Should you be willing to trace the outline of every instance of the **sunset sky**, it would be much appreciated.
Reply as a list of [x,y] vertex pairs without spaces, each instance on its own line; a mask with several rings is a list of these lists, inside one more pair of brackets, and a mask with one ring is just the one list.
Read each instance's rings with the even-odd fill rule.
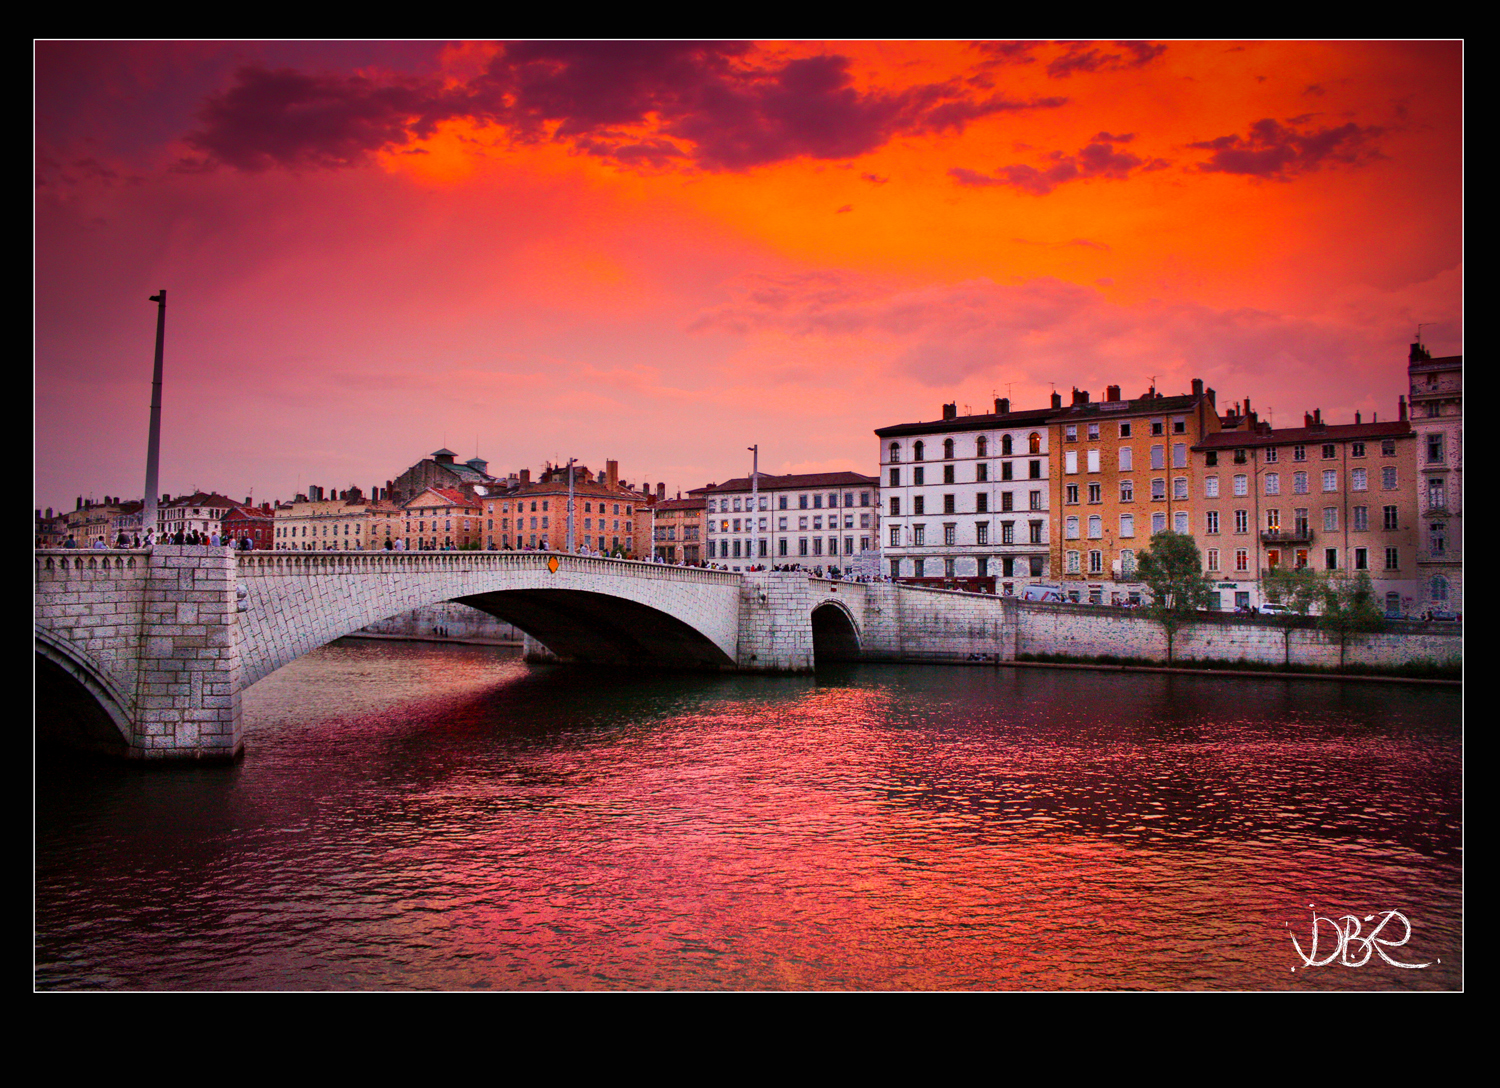
[[1435,356],[1462,353],[1462,44],[1166,42],[549,43],[43,42],[35,46],[35,507],[71,508],[77,495],[142,497],[157,289],[169,291],[161,489],[286,499],[311,484],[370,489],[444,445],[500,474],[574,456],[595,469],[616,458],[627,481],[665,481],[670,493],[747,473],[754,442],[764,472],[877,471],[874,427],[938,417],[946,400],[981,413],[1004,395],[1019,409],[1045,406],[1053,389],[1185,392],[1195,376],[1217,390],[1220,410],[1245,397],[1282,427],[1319,407],[1328,422],[1394,417],[1417,324]]

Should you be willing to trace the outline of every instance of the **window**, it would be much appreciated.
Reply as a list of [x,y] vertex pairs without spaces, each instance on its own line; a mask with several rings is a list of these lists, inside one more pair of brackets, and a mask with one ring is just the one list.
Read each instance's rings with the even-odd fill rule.
[[1028,437],[1029,448],[1028,452],[1031,454],[1038,454],[1042,452],[1041,447],[1041,435],[1037,432],[1032,432]]
[[984,513],[988,512],[988,494],[984,493],[980,493],[976,495],[976,505],[975,509],[976,513]]
[[1207,476],[1204,482],[1204,492],[1205,498],[1213,499],[1219,497],[1219,478],[1216,476]]
[[1066,553],[1066,569],[1067,573],[1080,573],[1080,553],[1076,550],[1068,550]]
[[1009,512],[1013,510],[1013,493],[1007,490],[1001,493],[1001,508],[1002,512]]
[[1090,539],[1101,539],[1103,535],[1102,530],[1102,517],[1098,515],[1091,515],[1088,520],[1088,534]]
[[1206,567],[1209,572],[1218,572],[1220,569],[1220,554],[1219,549],[1215,548],[1207,549],[1206,556]]
[[1166,483],[1165,478],[1152,478],[1151,485],[1151,496],[1153,501],[1164,501],[1166,497]]
[[900,528],[893,525],[890,529],[890,547],[900,547]]
[[976,544],[981,545],[989,545],[989,531],[990,527],[988,522],[976,522]]
[[1280,513],[1279,509],[1267,509],[1266,514],[1266,529],[1271,532],[1280,532]]
[[1079,539],[1080,519],[1076,516],[1069,516],[1065,521],[1065,531],[1064,535],[1065,539]]
[[1012,437],[1008,434],[1001,437],[1001,456],[1012,456],[1013,450]]
[[1382,441],[1381,451],[1383,456],[1394,456],[1396,444],[1394,439],[1387,439]]
[[918,440],[913,447],[913,460],[920,461],[924,460],[924,443]]
[[1150,424],[1151,428],[1151,435],[1158,436],[1165,434],[1164,420],[1160,419],[1153,419]]
[[1118,450],[1119,458],[1119,471],[1133,471],[1133,462],[1132,451],[1130,447],[1123,447]]
[[1299,536],[1306,536],[1309,532],[1308,510],[1305,508],[1294,508],[1293,531],[1294,535]]
[[1325,569],[1330,570],[1338,570],[1338,548],[1325,548]]
[[912,525],[912,544],[915,546],[925,546],[925,525],[922,524]]
[[1001,466],[1001,480],[1009,480],[1013,479],[1013,465],[1009,462],[1004,462]]
[[[1029,524],[1029,533],[1030,543],[1037,544],[1043,543],[1043,522],[1039,521],[1031,521]],[[1038,560],[1034,558],[1033,563],[1034,568],[1038,565]],[[1040,570],[1036,572],[1040,575]]]
[[920,558],[913,561],[913,576],[919,578],[924,576],[925,570],[925,560]]
[[1174,531],[1180,534],[1186,534],[1190,532],[1190,514],[1186,511],[1178,511],[1174,513]]
[[1187,477],[1175,477],[1173,481],[1173,491],[1174,499],[1181,500],[1186,500],[1189,496],[1189,487]]
[[1206,533],[1210,535],[1217,535],[1220,531],[1219,512],[1215,510],[1206,511]]
[[1120,483],[1120,502],[1133,502],[1133,481],[1129,480],[1122,480]]
[[1279,458],[1278,450],[1274,448],[1268,448],[1263,451],[1263,458],[1266,463],[1276,463]]
[[901,486],[900,477],[900,468],[891,468],[889,471],[889,486],[893,487],[897,487]]
[[1336,445],[1331,443],[1322,444],[1322,459],[1334,459],[1337,455]]
[[955,465],[948,464],[943,466],[943,482],[946,484],[953,484],[955,481]]
[[1357,571],[1366,571],[1369,569],[1368,558],[1368,549],[1363,547],[1356,547],[1354,551],[1353,569]]
[[950,523],[944,525],[944,543],[947,547],[956,545],[956,525]]
[[1134,523],[1133,514],[1120,514],[1120,529],[1119,536],[1129,538],[1134,536]]
[[1098,550],[1091,550],[1089,553],[1089,572],[1092,574],[1101,574],[1103,571],[1103,553]]
[[1183,468],[1187,467],[1187,446],[1183,443],[1175,443],[1173,446],[1173,468]]
[[923,467],[915,467],[913,470],[913,486],[924,486],[924,481],[925,471]]
[[1433,556],[1446,554],[1446,525],[1442,522],[1432,522],[1429,527],[1429,550]]
[[1293,460],[1297,462],[1302,462],[1306,460],[1306,447],[1301,445],[1293,446]]
[[1356,458],[1362,458],[1366,456],[1366,444],[1363,442],[1352,442],[1350,449],[1350,456]]
[[1029,462],[1029,479],[1042,479],[1041,465],[1041,461],[1037,460],[1033,460]]
[[1091,482],[1088,486],[1088,500],[1090,504],[1098,504],[1102,503],[1102,485],[1097,482]]
[[1029,508],[1034,511],[1039,511],[1044,509],[1042,498],[1042,492],[1038,490],[1032,490],[1029,494]]
[[1080,499],[1080,494],[1079,485],[1075,484],[1065,485],[1065,505],[1075,505],[1079,503]]
[[1367,470],[1363,468],[1355,468],[1351,470],[1351,489],[1354,491],[1363,491],[1367,490]]
[[912,514],[919,516],[925,514],[925,496],[918,495],[913,497],[913,505]]
[[1351,516],[1352,518],[1352,529],[1355,531],[1367,531],[1369,526],[1369,508],[1365,506],[1356,506],[1352,508]]
[[1091,473],[1096,473],[1101,471],[1100,452],[1098,449],[1090,449],[1086,451],[1086,457],[1087,471]]
[[1087,426],[1087,436],[1090,441],[1097,441],[1100,436],[1100,425],[1097,423],[1089,423]]
[[1174,417],[1173,422],[1173,434],[1182,434],[1186,433],[1186,417]]
[[888,446],[888,459],[889,463],[894,464],[900,462],[900,450],[899,443],[893,442]]
[[1440,574],[1433,577],[1430,584],[1430,595],[1432,600],[1436,602],[1441,601],[1446,602],[1448,598],[1448,581],[1445,576]]
[[1122,438],[1128,438],[1132,437],[1132,423],[1122,421],[1119,425],[1119,436]]
[[983,435],[979,435],[976,440],[976,456],[981,457],[987,456],[987,438]]
[[1440,510],[1446,508],[1445,481],[1441,478],[1433,478],[1428,481],[1427,502],[1429,509]]
[[896,496],[892,496],[889,501],[890,506],[889,515],[893,517],[899,517],[901,513],[901,502],[900,498]]
[[1240,534],[1248,532],[1248,511],[1243,509],[1235,510],[1235,532]]
[[1385,490],[1393,490],[1397,489],[1397,471],[1395,467],[1384,467],[1382,470],[1382,488]]
[[1323,514],[1323,530],[1326,532],[1338,532],[1338,507],[1324,507]]
[[954,441],[950,438],[945,440],[943,446],[945,459],[952,459],[954,455]]
[[988,463],[981,462],[976,465],[976,482],[984,482],[988,481]]
[[1014,534],[1014,522],[1010,521],[1005,521],[1001,523],[1001,543],[1005,545],[1010,545],[1015,543]]
[[1279,473],[1272,472],[1267,474],[1264,479],[1266,495],[1280,495],[1280,480]]
[[1077,442],[1077,425],[1070,424],[1065,426],[1065,442]]
[[1299,494],[1304,494],[1308,493],[1308,474],[1303,471],[1299,471],[1294,474],[1294,493]]
[[1238,573],[1246,573],[1249,569],[1248,549],[1237,549],[1235,555],[1235,571]]
[[1161,470],[1165,468],[1165,447],[1161,445],[1153,445],[1150,449],[1150,465],[1153,470]]
[[1065,474],[1077,474],[1078,470],[1078,460],[1076,451],[1067,451],[1064,455],[1064,470]]
[[1322,474],[1322,490],[1325,492],[1334,492],[1338,490],[1338,470],[1325,470]]
[[1426,459],[1428,464],[1436,464],[1444,462],[1444,436],[1440,433],[1432,433],[1427,436],[1426,443],[1427,453]]
[[1154,534],[1166,531],[1166,514],[1163,512],[1156,512],[1152,514],[1152,532]]
[[1388,570],[1399,570],[1399,549],[1395,547],[1387,547],[1385,550],[1385,569]]
[[943,497],[943,512],[946,514],[951,514],[956,512],[956,504],[955,495],[946,493]]

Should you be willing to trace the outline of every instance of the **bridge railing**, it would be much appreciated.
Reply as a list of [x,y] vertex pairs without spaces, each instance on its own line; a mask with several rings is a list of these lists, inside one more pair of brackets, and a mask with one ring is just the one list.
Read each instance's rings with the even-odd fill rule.
[[571,555],[559,552],[414,551],[344,551],[332,552],[272,551],[235,552],[240,574],[247,576],[267,575],[302,576],[412,572],[530,571],[547,570],[554,559],[559,572],[602,574],[667,581],[737,585],[741,577],[738,573],[617,559]]

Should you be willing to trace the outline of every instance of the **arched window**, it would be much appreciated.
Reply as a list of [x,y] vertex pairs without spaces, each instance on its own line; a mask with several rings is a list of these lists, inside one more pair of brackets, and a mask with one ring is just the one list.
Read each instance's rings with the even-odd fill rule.
[[898,442],[892,442],[889,447],[889,463],[898,463],[900,460],[900,448]]
[[1009,456],[1013,454],[1012,441],[1012,437],[1008,434],[1001,437],[1001,456]]
[[950,438],[944,441],[944,458],[951,460],[954,456],[954,441]]
[[1032,454],[1037,454],[1041,452],[1041,438],[1040,434],[1036,432],[1032,432],[1029,437],[1029,452]]
[[983,457],[987,456],[987,438],[981,434],[976,441],[976,456]]
[[914,443],[913,452],[914,461],[920,461],[924,460],[924,442],[918,441]]
[[1445,576],[1440,574],[1434,576],[1431,583],[1431,598],[1435,601],[1441,601],[1446,602],[1448,598],[1449,583]]

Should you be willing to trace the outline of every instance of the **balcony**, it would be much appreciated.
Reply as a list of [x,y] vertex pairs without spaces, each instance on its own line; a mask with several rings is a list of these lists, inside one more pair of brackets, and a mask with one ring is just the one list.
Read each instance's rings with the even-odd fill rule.
[[1312,543],[1313,535],[1310,526],[1301,528],[1265,530],[1260,533],[1261,543],[1267,545],[1306,545]]

